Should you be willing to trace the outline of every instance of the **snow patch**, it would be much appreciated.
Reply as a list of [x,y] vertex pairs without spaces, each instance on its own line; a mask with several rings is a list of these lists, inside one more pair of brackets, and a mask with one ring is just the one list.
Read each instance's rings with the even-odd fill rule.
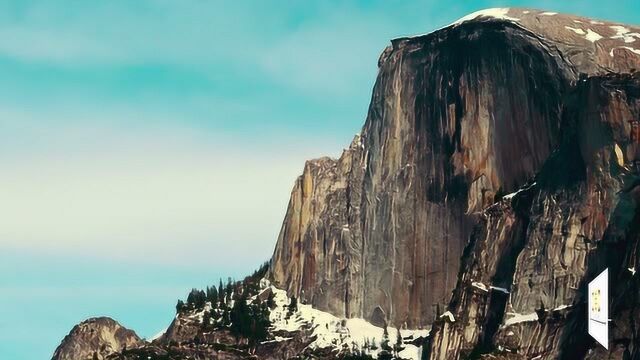
[[446,316],[450,322],[454,322],[456,321],[454,315],[449,311],[447,311],[441,315],[440,314],[440,318],[445,318]]
[[[331,347],[340,350],[345,344],[350,347],[354,344],[361,348],[367,341],[375,341],[378,346],[378,350],[371,350],[369,354],[376,357],[380,347],[380,343],[383,337],[384,329],[373,325],[363,319],[358,318],[344,319],[313,308],[311,305],[298,303],[298,311],[289,316],[288,306],[291,300],[287,295],[286,291],[278,289],[270,285],[266,281],[261,283],[266,285],[270,288],[274,295],[275,308],[270,312],[270,319],[272,323],[272,330],[292,332],[304,329],[309,329],[313,332],[311,336],[317,338],[309,346],[314,349]],[[398,354],[404,359],[420,359],[421,347],[410,344],[404,344],[405,349]],[[400,336],[404,338],[411,338],[426,337],[430,334],[428,329],[407,330],[401,328]],[[393,345],[396,341],[397,329],[388,326],[389,342]],[[287,338],[275,338],[281,342]]]
[[635,54],[640,55],[640,50],[630,47],[624,46],[620,46],[622,47],[616,47],[611,49],[609,53],[611,57],[613,57],[615,56],[614,51],[616,49],[625,49]]
[[538,317],[537,313],[533,313],[527,314],[507,313],[507,315],[513,315],[511,318],[507,319],[504,323],[504,327],[524,322],[538,321]]
[[622,48],[630,51],[636,54],[640,55],[640,50],[630,47],[623,46],[625,47],[620,47]]
[[519,189],[517,191],[503,196],[503,199],[507,199],[507,200],[511,199],[519,193],[523,191],[528,190],[537,184],[538,183],[534,182],[530,185]]
[[488,292],[488,290],[486,286],[482,283],[478,282],[472,282],[472,286],[477,288],[485,292]]
[[491,286],[490,285],[490,289],[502,292],[506,294],[509,294],[510,293],[506,288]]
[[566,29],[574,32],[579,35],[584,35],[587,33],[583,30],[578,28],[568,27],[570,26],[565,26]]
[[594,31],[590,29],[587,29],[587,33],[585,37],[586,40],[593,42],[597,41],[603,38],[601,35]]
[[617,25],[609,27],[613,30],[616,31],[616,35],[612,36],[611,39],[623,39],[625,43],[631,43],[635,41],[640,38],[640,33],[635,32],[633,33],[632,34],[631,30],[623,26]]
[[549,16],[553,16],[559,14],[556,12],[542,12],[544,13],[540,13],[540,15]]
[[512,21],[519,21],[520,19],[508,16],[510,8],[491,8],[474,12],[463,17],[452,23],[451,25],[457,25],[467,21],[474,20],[480,18],[492,18],[505,20]]

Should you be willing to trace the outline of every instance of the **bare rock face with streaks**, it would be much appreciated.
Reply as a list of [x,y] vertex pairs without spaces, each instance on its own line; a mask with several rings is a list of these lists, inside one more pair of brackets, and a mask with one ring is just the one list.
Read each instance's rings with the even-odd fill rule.
[[[55,352],[54,359],[81,359],[93,356],[115,359],[158,358],[343,358],[350,343],[367,324],[358,319],[352,333],[345,318],[367,318],[374,325],[416,328],[432,326],[429,336],[411,336],[412,359],[640,359],[640,273],[640,162],[640,127],[632,122],[640,119],[640,36],[640,28],[538,10],[501,8],[476,12],[430,34],[394,40],[379,58],[379,71],[365,125],[339,159],[322,158],[308,161],[296,182],[266,278],[271,281],[270,294],[280,293],[280,302],[271,308],[269,333],[257,345],[231,334],[231,325],[210,320],[215,301],[179,312],[163,336],[147,344],[109,319],[91,319],[75,327]],[[587,282],[607,267],[611,278],[611,340],[608,351],[587,336]],[[287,310],[294,300],[286,295],[297,297],[305,310]],[[266,267],[251,281],[265,283]]]
[[105,317],[88,319],[75,326],[54,352],[52,360],[74,360],[97,359],[106,359],[108,356],[121,351],[127,348],[135,348],[143,343],[139,337],[131,330],[125,328],[112,319]]
[[[538,212],[522,217],[509,204],[500,204],[503,195],[530,185],[566,139],[566,102],[580,80],[612,72],[621,73],[640,67],[640,51],[633,47],[640,31],[635,27],[534,10],[520,9],[493,9],[472,14],[431,34],[394,40],[379,58],[379,71],[366,122],[361,132],[338,160],[324,158],[307,162],[302,176],[297,180],[272,260],[270,278],[279,286],[322,309],[347,317],[362,317],[379,323],[383,318],[398,326],[420,327],[430,325],[448,304],[459,280],[459,269],[466,268],[469,254],[460,260],[469,238],[485,237],[491,242],[479,256],[483,263],[469,279],[509,289],[513,278],[518,279],[517,297],[512,303],[518,313],[545,304],[546,308],[563,305],[583,277],[568,268],[583,267],[590,246],[574,235],[569,246],[577,252],[561,251],[555,267],[545,268],[534,261],[515,267],[515,259],[499,260],[509,256],[518,257],[521,250],[533,259],[549,256],[543,249],[553,229],[561,234],[582,229],[581,237],[598,238],[606,225],[610,208],[595,211],[594,207],[615,206],[614,187],[604,191],[591,183],[596,202],[573,208],[582,202],[579,193],[562,203],[550,195],[535,206]],[[530,230],[530,217],[547,218],[545,211],[556,215],[555,222],[537,221],[537,229]],[[534,242],[520,239],[529,231]],[[529,282],[545,288],[529,287]],[[597,129],[584,129],[588,135]],[[577,109],[586,104],[578,102]]]
[[[634,272],[637,265],[640,224],[640,176],[629,160],[640,156],[628,119],[637,119],[640,114],[640,73],[597,76],[580,81],[566,98],[563,114],[563,138],[557,152],[550,157],[530,185],[486,209],[466,250],[458,283],[448,310],[453,314],[455,321],[440,318],[434,325],[430,354],[432,359],[456,359],[485,355],[500,358],[574,359],[623,358],[621,354],[640,356],[640,350],[633,341],[640,319],[635,313],[640,287]],[[587,283],[607,267],[612,281],[613,346],[609,353],[588,338],[586,321]]]

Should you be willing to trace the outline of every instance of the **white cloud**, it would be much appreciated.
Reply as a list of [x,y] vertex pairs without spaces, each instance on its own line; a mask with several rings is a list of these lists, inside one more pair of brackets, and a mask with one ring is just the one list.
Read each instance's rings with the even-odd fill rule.
[[[70,128],[50,128],[39,134],[37,126],[26,126],[2,137],[40,137],[38,146],[3,153],[0,176],[0,248],[94,256],[163,263],[182,263],[186,257],[194,263],[206,264],[212,260],[234,262],[241,256],[257,262],[269,258],[275,242],[295,177],[301,172],[305,159],[321,155],[329,149],[298,144],[266,145],[241,138],[223,138],[210,133],[203,134],[188,128],[152,126],[137,129],[108,126],[97,121],[83,125],[75,124]],[[28,118],[16,123],[29,124]],[[288,151],[291,145],[297,151]]]

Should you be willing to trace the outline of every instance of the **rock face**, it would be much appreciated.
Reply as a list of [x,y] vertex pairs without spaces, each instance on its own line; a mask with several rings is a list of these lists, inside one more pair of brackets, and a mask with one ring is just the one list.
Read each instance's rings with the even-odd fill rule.
[[125,348],[135,348],[143,343],[139,337],[133,331],[123,327],[111,318],[103,317],[87,319],[75,326],[54,352],[52,360],[74,360],[97,359],[106,359],[109,355],[119,352]]
[[[394,40],[379,58],[379,71],[366,122],[361,132],[337,160],[326,158],[308,161],[294,189],[271,262],[270,277],[275,284],[318,307],[340,316],[365,318],[379,323],[383,318],[398,326],[416,327],[429,325],[453,298],[452,310],[462,311],[468,304],[462,288],[474,281],[512,289],[510,304],[518,314],[530,313],[542,301],[547,309],[567,304],[585,275],[588,255],[597,239],[601,239],[617,203],[616,193],[622,185],[601,169],[610,163],[604,144],[613,145],[598,132],[611,129],[595,119],[587,126],[575,113],[592,116],[587,109],[601,113],[582,81],[608,73],[627,73],[640,67],[639,28],[534,10],[518,9],[493,9],[472,14],[432,34]],[[565,193],[542,192],[541,184],[530,186],[544,170],[549,182],[555,180],[554,169],[572,169],[581,174],[584,188],[574,189],[576,181],[558,185]],[[617,125],[618,153],[628,151],[622,138],[628,116],[637,116],[633,107],[617,105],[607,113]],[[475,345],[483,333],[474,323],[474,330],[460,329],[463,339],[446,338],[454,348],[466,341]],[[531,188],[515,199],[502,200],[502,196],[524,187]],[[501,304],[508,299],[491,290]],[[588,161],[601,162],[590,169]],[[558,247],[549,254],[548,244]],[[434,347],[433,357],[442,357]],[[521,202],[520,209],[510,202]],[[619,89],[607,93],[620,94]],[[564,177],[578,176],[571,172]]]
[[[629,120],[640,117],[640,73],[591,77],[579,82],[571,93],[567,95],[563,112],[563,136],[557,152],[549,158],[531,185],[491,206],[484,211],[464,255],[458,283],[448,310],[455,316],[455,322],[442,319],[434,324],[430,359],[454,359],[472,357],[490,353],[494,356],[507,353],[526,358],[550,359],[603,358],[621,358],[626,351],[633,359],[640,355],[640,349],[634,340],[640,321],[637,311],[640,285],[635,274],[640,236],[640,175],[630,164],[629,159],[640,158],[639,144],[632,138]],[[612,291],[613,338],[610,354],[588,338],[586,319],[587,283],[606,268],[610,268]]]
[[[416,359],[636,359],[640,357],[640,216],[640,155],[640,126],[630,121],[640,121],[640,39],[640,28],[535,10],[519,9],[493,9],[475,13],[431,34],[394,40],[379,59],[379,73],[365,125],[339,159],[324,158],[308,161],[295,185],[267,275],[273,284],[306,303],[340,317],[363,317],[380,326],[388,322],[397,327],[433,326],[429,336],[412,338]],[[231,335],[229,324],[212,328],[204,313],[212,307],[211,301],[202,308],[180,311],[165,334],[150,344],[141,342],[134,334],[107,318],[91,319],[75,327],[55,352],[54,359],[225,358],[337,358],[346,354],[332,346],[313,348],[319,326],[299,315],[277,317],[287,327],[271,327],[267,339],[254,346]],[[603,270],[609,268],[612,324],[609,350],[595,344],[587,334],[587,283]],[[324,329],[342,340],[348,333],[337,319]],[[271,309],[287,312],[287,300]],[[251,280],[263,280],[264,271]],[[268,300],[268,292],[256,296]]]

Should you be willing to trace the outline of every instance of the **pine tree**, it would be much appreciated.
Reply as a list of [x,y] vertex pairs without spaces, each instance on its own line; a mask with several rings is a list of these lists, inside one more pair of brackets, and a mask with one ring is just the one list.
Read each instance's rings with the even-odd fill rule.
[[229,304],[232,298],[233,293],[233,289],[232,280],[229,276],[228,281],[226,287],[226,295],[225,300],[226,298],[226,303]]
[[208,286],[206,290],[206,300],[211,303],[213,308],[217,308],[216,304],[218,300],[218,294],[217,290],[215,286],[211,286],[211,287]]
[[392,349],[390,345],[388,344],[390,343],[388,329],[387,330],[387,325],[385,324],[383,333],[383,337],[381,343],[381,350],[378,355],[378,359],[381,360],[389,360],[393,358],[391,351]]
[[270,292],[267,299],[266,304],[267,305],[269,309],[273,309],[276,307],[275,296],[274,292],[272,291],[270,291]]
[[194,288],[189,294],[187,298],[187,304],[197,309],[204,307],[206,300],[206,295],[204,291],[200,290]]
[[203,315],[203,317],[202,326],[203,330],[207,330],[210,327],[211,323],[211,312],[209,311],[205,311]]
[[427,347],[427,343],[425,342],[423,342],[421,348],[421,360],[428,360],[429,358],[429,353],[426,349]]
[[383,332],[383,336],[381,344],[381,348],[384,350],[391,350],[391,348],[389,344],[390,343],[388,329],[386,324],[385,324]]
[[225,299],[225,289],[223,285],[221,278],[219,281],[218,292],[218,300],[220,304],[223,304]]
[[241,298],[234,302],[233,306],[230,312],[230,321],[231,319],[230,329],[232,333],[236,338],[236,342],[241,337],[245,336],[248,332],[247,328],[250,328],[250,324],[249,309],[247,305],[247,300],[243,295]]
[[182,300],[178,300],[177,304],[176,305],[176,312],[179,313],[185,308],[185,304]]
[[292,296],[288,308],[288,314],[286,315],[290,316],[294,314],[294,313],[298,311],[298,305],[297,298],[294,296]]
[[373,338],[371,342],[371,344],[370,349],[374,351],[378,350],[378,348],[377,343],[375,338]]
[[396,342],[394,346],[394,352],[397,358],[399,352],[400,352],[405,349],[404,348],[403,339],[401,335],[400,331],[398,328],[396,338]]

